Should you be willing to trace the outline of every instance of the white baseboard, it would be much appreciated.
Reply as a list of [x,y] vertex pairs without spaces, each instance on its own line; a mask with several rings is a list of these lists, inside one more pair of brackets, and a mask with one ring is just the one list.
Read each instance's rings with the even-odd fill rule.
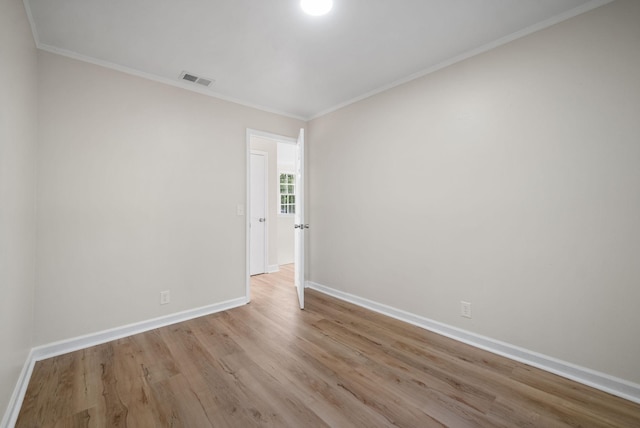
[[272,273],[279,272],[279,265],[277,264],[275,265],[271,265],[267,266],[267,273]]
[[39,346],[33,349],[33,358],[37,361],[75,351],[147,331],[207,315],[241,306],[248,302],[247,298],[243,297],[215,304],[188,310],[152,319],[115,328]]
[[632,382],[535,352],[530,350],[461,329],[373,301],[331,288],[308,280],[306,286],[317,291],[408,323],[476,347],[541,369],[620,397],[640,404],[640,385]]
[[180,312],[140,322],[131,324],[73,338],[35,347],[30,351],[11,398],[9,405],[0,425],[3,428],[13,427],[17,419],[35,363],[42,360],[97,345],[147,331],[211,314],[235,308],[248,303],[247,297],[241,297],[223,302]]
[[0,427],[5,428],[14,427],[22,404],[33,369],[36,361],[33,358],[33,350],[31,350],[28,355],[9,402],[4,416],[0,422]]

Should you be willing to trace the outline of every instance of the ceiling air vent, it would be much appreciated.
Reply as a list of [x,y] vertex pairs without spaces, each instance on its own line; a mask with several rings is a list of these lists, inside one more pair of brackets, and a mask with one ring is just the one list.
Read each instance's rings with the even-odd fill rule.
[[194,74],[186,72],[182,72],[180,76],[181,79],[187,81],[207,87],[211,87],[215,81],[212,79],[208,78],[200,77]]

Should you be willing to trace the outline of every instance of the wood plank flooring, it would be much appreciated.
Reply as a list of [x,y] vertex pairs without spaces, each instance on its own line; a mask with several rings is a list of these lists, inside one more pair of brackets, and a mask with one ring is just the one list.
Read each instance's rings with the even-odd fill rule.
[[252,303],[236,309],[169,326],[36,363],[18,421],[17,427],[367,427],[640,427],[640,406],[579,384],[463,344],[307,289],[305,311],[298,310],[291,265],[276,273],[252,278]]

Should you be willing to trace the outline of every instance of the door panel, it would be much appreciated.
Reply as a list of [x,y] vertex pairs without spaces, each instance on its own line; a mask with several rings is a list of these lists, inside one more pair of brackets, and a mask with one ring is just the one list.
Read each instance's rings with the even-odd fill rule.
[[304,260],[305,262],[304,251],[305,220],[304,213],[304,129],[300,129],[297,145],[296,158],[296,174],[295,197],[295,241],[294,248],[295,268],[294,275],[300,308],[304,310],[304,285],[305,271]]
[[250,212],[251,216],[250,221],[250,275],[262,274],[266,272],[266,173],[266,155],[255,152],[251,152],[250,163]]

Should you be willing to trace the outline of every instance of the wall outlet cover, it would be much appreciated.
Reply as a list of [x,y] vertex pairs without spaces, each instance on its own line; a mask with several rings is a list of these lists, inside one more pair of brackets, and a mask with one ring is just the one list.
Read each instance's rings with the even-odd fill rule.
[[471,313],[471,303],[463,301],[461,301],[461,316],[467,318],[472,318]]
[[160,294],[160,304],[163,305],[170,303],[170,291],[168,290],[164,291],[161,291]]

